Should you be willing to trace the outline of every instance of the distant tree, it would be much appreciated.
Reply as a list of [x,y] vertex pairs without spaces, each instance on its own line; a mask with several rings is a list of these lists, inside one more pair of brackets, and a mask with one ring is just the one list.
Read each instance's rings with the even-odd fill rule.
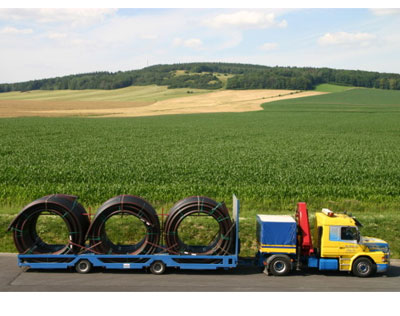
[[[259,89],[263,88],[284,89],[296,89],[307,90],[312,89],[319,83],[330,83],[363,87],[370,87],[400,90],[400,75],[384,73],[324,68],[299,67],[272,67],[256,65],[229,63],[183,63],[185,64],[156,65],[137,70],[121,72],[101,72],[87,73],[9,84],[0,84],[0,92],[37,90],[82,89],[115,89],[135,85],[147,85],[151,84],[166,85],[171,88],[195,88],[218,89],[224,85],[213,73],[231,74],[226,83],[226,89]],[[180,76],[175,75],[177,70],[185,72]]]

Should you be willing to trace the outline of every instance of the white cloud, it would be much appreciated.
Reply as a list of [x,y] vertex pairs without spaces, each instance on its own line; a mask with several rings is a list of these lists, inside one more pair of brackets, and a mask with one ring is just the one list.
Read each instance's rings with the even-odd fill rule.
[[203,43],[202,42],[200,39],[194,38],[190,38],[192,39],[189,39],[184,42],[184,46],[191,48],[197,48],[201,47]]
[[400,8],[371,8],[370,11],[375,15],[379,16],[396,15],[400,15]]
[[176,46],[182,46],[184,47],[197,49],[202,47],[203,43],[200,39],[196,38],[192,38],[184,40],[185,39],[179,38],[175,38],[173,41],[173,45]]
[[[141,48],[148,44],[154,43],[154,44],[166,42],[170,42],[173,37],[179,32],[188,28],[186,24],[187,20],[183,18],[177,13],[172,12],[171,14],[165,15],[117,16],[107,19],[107,21],[90,30],[85,36],[91,39],[98,47],[102,47],[106,49],[116,46],[122,47],[136,45]],[[146,40],[146,45],[143,40]]]
[[31,29],[19,29],[12,27],[5,27],[0,30],[0,34],[29,34],[33,33],[33,30]]
[[274,27],[280,27],[282,28],[287,26],[286,20],[277,21],[274,13],[270,12],[251,11],[243,10],[232,13],[221,14],[217,15],[212,18],[205,21],[206,25],[217,28],[233,27],[242,28],[253,28],[260,29]]
[[243,39],[243,35],[242,32],[238,31],[226,31],[222,34],[224,34],[223,39],[219,42],[220,43],[214,47],[218,50],[220,50],[229,49],[237,46],[241,43]]
[[142,39],[149,40],[153,40],[158,39],[158,35],[154,34],[142,34],[144,35],[140,35],[141,40]]
[[376,35],[369,33],[365,33],[357,32],[359,33],[339,32],[334,33],[327,33],[318,39],[318,43],[323,46],[332,45],[350,45],[355,44],[363,46],[367,46],[370,45],[372,40],[376,39]]
[[47,38],[52,39],[63,39],[67,37],[67,34],[65,33],[51,32],[46,35]]
[[278,48],[279,44],[275,42],[266,42],[268,43],[264,43],[260,48],[265,51],[270,51],[275,49]]
[[102,21],[106,16],[113,15],[118,10],[114,9],[96,9],[92,8],[88,9],[76,9],[45,8],[41,9],[0,9],[0,20],[13,21],[19,21],[44,24],[49,23],[67,23],[71,26],[89,25],[95,23]]

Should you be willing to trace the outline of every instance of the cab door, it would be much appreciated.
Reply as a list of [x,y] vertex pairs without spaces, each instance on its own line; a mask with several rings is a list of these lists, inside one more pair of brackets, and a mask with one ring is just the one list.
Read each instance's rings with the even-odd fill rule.
[[321,251],[321,257],[350,258],[354,255],[359,251],[358,238],[358,230],[356,226],[324,226],[324,232],[322,240]]

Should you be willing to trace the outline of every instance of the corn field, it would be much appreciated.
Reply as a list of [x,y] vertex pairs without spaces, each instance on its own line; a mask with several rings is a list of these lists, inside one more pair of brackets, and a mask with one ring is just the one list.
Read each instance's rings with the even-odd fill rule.
[[[395,211],[400,204],[400,92],[369,89],[353,89],[348,91],[307,98],[282,101],[266,104],[264,111],[243,113],[181,115],[137,118],[96,119],[82,118],[20,118],[0,120],[0,205],[16,210],[36,198],[53,193],[78,195],[83,206],[95,208],[109,198],[119,194],[133,194],[143,197],[159,208],[170,206],[179,199],[192,195],[205,195],[217,200],[231,201],[232,193],[255,206],[264,204],[287,205],[300,201],[357,201],[379,205],[383,203],[392,205]],[[247,212],[252,211],[248,205]]]

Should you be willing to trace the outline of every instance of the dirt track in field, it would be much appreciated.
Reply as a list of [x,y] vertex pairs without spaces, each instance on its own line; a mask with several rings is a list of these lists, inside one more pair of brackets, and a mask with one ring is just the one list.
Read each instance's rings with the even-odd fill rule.
[[0,117],[43,116],[59,117],[62,116],[84,116],[107,117],[125,117],[148,116],[171,114],[214,113],[219,112],[241,112],[262,110],[261,104],[274,101],[288,99],[324,94],[324,92],[309,91],[279,90],[223,90],[205,94],[186,97],[175,98],[154,102],[133,102],[111,101],[59,101],[37,100],[0,100]]

